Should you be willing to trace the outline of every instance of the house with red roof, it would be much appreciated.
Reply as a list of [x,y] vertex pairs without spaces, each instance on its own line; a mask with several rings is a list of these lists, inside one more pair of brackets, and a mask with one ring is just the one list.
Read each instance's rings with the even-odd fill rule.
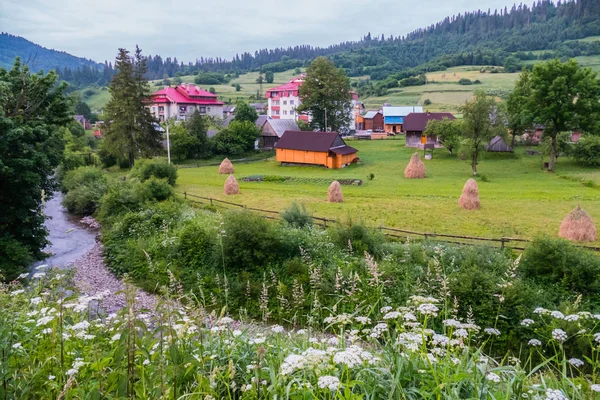
[[196,111],[203,115],[218,117],[223,119],[223,109],[224,103],[218,100],[217,95],[204,90],[190,83],[183,83],[173,88],[171,87],[166,87],[152,94],[146,106],[159,121],[164,121],[171,118],[175,118],[178,120],[186,120],[189,115]]
[[403,124],[406,140],[406,147],[424,148],[424,144],[432,144],[436,147],[442,147],[442,144],[437,136],[433,135],[425,135],[424,132],[429,121],[446,119],[455,120],[454,114],[441,112],[411,112],[403,119]]
[[[303,82],[306,76],[305,74],[291,79],[288,83],[267,90],[265,96],[268,100],[267,111],[267,116],[272,119],[286,119],[306,122],[310,121],[310,116],[305,114],[299,114],[296,110],[301,103],[299,96],[299,89]],[[352,104],[349,129],[356,130],[356,116],[358,112],[358,95],[355,91],[350,91]]]

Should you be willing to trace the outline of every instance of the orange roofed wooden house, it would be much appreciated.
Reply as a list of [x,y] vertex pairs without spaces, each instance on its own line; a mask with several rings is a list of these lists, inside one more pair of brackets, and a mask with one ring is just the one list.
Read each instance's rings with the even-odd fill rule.
[[352,147],[347,145],[337,132],[294,131],[286,131],[275,145],[276,153],[276,160],[281,163],[300,164],[322,165],[328,168],[342,168],[356,160],[358,150]]

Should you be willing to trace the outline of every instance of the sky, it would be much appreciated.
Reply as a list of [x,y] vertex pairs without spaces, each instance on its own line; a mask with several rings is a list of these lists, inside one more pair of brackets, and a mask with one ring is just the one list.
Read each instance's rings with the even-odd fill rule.
[[201,57],[221,57],[229,59],[237,53],[249,52],[253,54],[256,49],[293,46],[304,44],[323,47],[340,42],[358,40],[369,32],[373,35],[398,36],[437,22],[447,16],[480,9],[512,7],[508,0],[307,0],[296,1],[276,0],[186,0],[175,2],[164,0],[0,0],[0,31],[20,36],[45,47],[63,51],[100,62],[114,60],[120,46],[131,50],[138,44],[145,55],[160,55],[164,58],[171,56],[187,63]]

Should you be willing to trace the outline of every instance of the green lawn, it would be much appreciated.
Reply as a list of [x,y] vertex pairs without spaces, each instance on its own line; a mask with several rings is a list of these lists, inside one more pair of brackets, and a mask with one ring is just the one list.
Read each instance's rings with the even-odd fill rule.
[[[597,221],[600,217],[600,188],[583,186],[579,180],[584,179],[600,185],[600,170],[577,167],[571,160],[559,159],[555,174],[543,171],[540,167],[541,159],[537,156],[522,156],[517,159],[498,158],[481,160],[479,172],[486,175],[490,182],[479,182],[482,210],[472,212],[460,209],[457,204],[463,185],[470,176],[469,162],[447,155],[444,149],[435,150],[434,159],[426,162],[427,178],[423,180],[403,179],[403,171],[414,150],[405,148],[403,139],[378,141],[353,141],[349,143],[360,150],[361,164],[338,170],[330,170],[318,167],[285,167],[271,161],[235,165],[235,175],[240,185],[241,195],[223,196],[223,184],[226,177],[217,173],[218,166],[183,169],[179,170],[178,191],[237,202],[253,207],[281,211],[295,201],[306,205],[307,209],[316,216],[361,219],[370,224],[432,232],[490,236],[497,237],[501,235],[528,238],[544,233],[555,235],[563,217],[575,207],[580,197],[582,205]],[[342,178],[355,178],[364,180],[363,186],[343,186],[345,202],[341,204],[327,204],[328,181]],[[287,176],[301,178],[322,178],[325,182],[243,182],[241,178],[256,174]],[[372,181],[368,180],[369,173],[376,175]]]

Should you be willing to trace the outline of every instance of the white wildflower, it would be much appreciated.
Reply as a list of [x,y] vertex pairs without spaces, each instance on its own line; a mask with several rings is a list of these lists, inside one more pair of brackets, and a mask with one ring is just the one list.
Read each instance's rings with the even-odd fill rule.
[[71,325],[71,329],[76,331],[79,330],[84,330],[88,329],[90,325],[88,321],[84,320],[84,321],[78,323],[72,326]]
[[355,317],[355,319],[359,324],[364,324],[362,325],[370,324],[371,322],[370,318],[363,316],[359,316]]
[[576,358],[572,358],[568,360],[569,364],[570,364],[575,367],[580,367],[584,365],[584,362],[581,360]]
[[299,335],[305,335],[307,333],[305,329],[301,329],[297,331],[296,334]]
[[327,340],[327,344],[333,346],[337,346],[339,343],[339,339],[336,337],[332,337]]
[[217,321],[217,324],[222,325],[228,325],[232,323],[233,321],[233,319],[229,317],[222,317],[221,319]]
[[384,320],[395,319],[399,318],[401,315],[401,313],[396,311],[392,311],[384,315],[383,318]]
[[286,357],[281,365],[280,370],[282,375],[291,375],[294,371],[298,370],[303,369],[306,362],[306,359],[302,356],[293,354]]
[[447,319],[442,322],[445,326],[455,327],[459,327],[461,324],[460,322],[454,319]]
[[403,315],[403,319],[406,321],[416,321],[416,317],[413,313],[409,312],[408,312]]
[[149,359],[145,359],[142,364],[144,365],[148,365],[150,364],[150,360]]
[[31,299],[30,300],[30,304],[33,305],[37,305],[41,303],[42,302],[42,298],[40,297],[36,297]]
[[272,333],[273,332],[276,333],[280,333],[284,332],[284,328],[283,327],[279,325],[276,325],[271,328]]
[[37,321],[36,326],[41,326],[45,325],[53,320],[54,320],[54,316],[46,316],[41,318]]
[[579,315],[575,314],[571,314],[564,317],[565,320],[571,322],[577,321],[580,317]]
[[384,306],[386,307],[382,307],[380,310],[381,313],[384,314],[392,310],[392,307],[388,306]]
[[546,399],[544,400],[568,400],[568,398],[559,390],[547,389],[546,392]]
[[10,293],[11,298],[13,296],[15,296],[23,293],[26,291],[23,289],[19,289],[17,290],[16,290]]
[[537,307],[533,312],[533,313],[538,314],[548,314],[550,311],[544,308],[540,307]]
[[560,329],[554,329],[552,332],[552,337],[556,340],[562,342],[564,342],[567,338],[567,334],[564,330]]
[[232,332],[232,333],[234,337],[240,337],[238,336],[242,335],[242,331],[238,329],[237,329]]
[[22,346],[20,342],[18,342],[12,345],[13,350],[14,349],[18,349],[22,347]]
[[36,272],[38,273],[34,273],[32,277],[34,279],[39,279],[47,275],[45,274],[47,273],[41,272]]
[[334,376],[321,376],[318,380],[318,387],[322,389],[328,389],[332,391],[337,391],[340,385],[340,382],[338,378]]
[[120,340],[121,336],[121,335],[122,334],[118,333],[113,336],[112,335],[111,341],[114,342]]
[[594,392],[600,392],[600,384],[592,384],[590,387],[590,389]]
[[534,324],[534,320],[530,319],[523,319],[520,324],[523,326],[528,327]]
[[468,333],[466,329],[460,328],[461,329],[457,329],[453,334],[457,337],[464,338],[468,337]]
[[530,341],[529,339],[528,345],[535,347],[543,345],[542,344],[542,342],[540,340],[536,339],[531,339]]
[[28,277],[29,275],[29,273],[24,273],[20,274],[17,278],[17,280],[23,279]]
[[53,375],[49,375],[48,378],[48,380],[53,380],[57,377]]
[[500,331],[494,328],[485,328],[484,331],[489,335],[499,336],[501,334]]
[[428,315],[437,316],[438,311],[439,311],[438,307],[433,304],[429,303],[423,303],[425,304],[420,304],[417,309],[420,313],[424,315]]
[[559,311],[551,311],[550,314],[553,318],[560,319],[564,319],[565,317],[563,313]]
[[492,372],[489,372],[486,376],[487,379],[496,383],[499,383],[501,380],[500,376]]

